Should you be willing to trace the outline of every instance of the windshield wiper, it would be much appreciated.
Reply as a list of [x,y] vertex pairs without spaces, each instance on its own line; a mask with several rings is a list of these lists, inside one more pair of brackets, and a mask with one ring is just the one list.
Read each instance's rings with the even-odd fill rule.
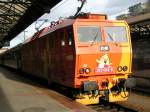
[[92,46],[95,42],[98,36],[98,32],[100,31],[97,31],[96,34],[93,39],[90,46]]
[[114,40],[112,36],[111,37],[110,33],[107,33],[107,34],[114,43]]
[[110,33],[107,33],[107,34],[115,45],[118,46],[118,43],[114,40],[113,36],[110,35]]

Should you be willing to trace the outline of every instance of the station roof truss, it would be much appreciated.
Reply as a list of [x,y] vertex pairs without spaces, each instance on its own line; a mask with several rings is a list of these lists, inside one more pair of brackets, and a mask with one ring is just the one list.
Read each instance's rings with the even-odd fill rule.
[[41,16],[45,13],[49,13],[50,9],[62,0],[0,0],[0,46],[1,48],[4,44],[4,43],[9,41],[19,34],[21,32],[40,17]]
[[11,29],[12,28],[17,24],[17,22],[21,17],[22,16],[23,16],[25,12],[28,8],[30,5],[31,7],[31,1],[27,0],[6,0],[8,1],[1,0],[0,3],[0,40],[2,40],[8,33]]

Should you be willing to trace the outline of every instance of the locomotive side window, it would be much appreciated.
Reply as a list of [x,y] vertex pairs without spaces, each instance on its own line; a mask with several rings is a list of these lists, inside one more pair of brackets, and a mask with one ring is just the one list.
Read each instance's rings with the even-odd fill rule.
[[127,42],[128,40],[127,39],[127,35],[126,28],[124,27],[118,26],[114,26],[112,27],[104,27],[104,28],[106,35],[106,41],[109,42]]
[[80,28],[79,26],[77,30],[78,34],[78,38],[79,42],[100,42],[102,40],[101,36],[100,27],[98,26],[80,26]]
[[72,27],[69,27],[67,30],[68,41],[68,45],[71,46],[73,45],[73,31]]
[[64,30],[60,33],[61,39],[61,46],[65,46],[65,34]]

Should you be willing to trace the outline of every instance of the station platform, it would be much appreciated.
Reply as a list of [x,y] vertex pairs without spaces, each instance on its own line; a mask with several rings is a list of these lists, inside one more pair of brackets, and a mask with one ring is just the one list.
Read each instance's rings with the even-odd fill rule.
[[15,73],[8,71],[4,68],[1,68],[0,66],[0,112],[95,112],[95,111],[89,108],[70,99],[54,91],[47,88],[43,87],[35,82],[20,76],[22,74],[18,74],[16,75]]
[[118,104],[124,106],[122,107],[126,107],[134,110],[138,112],[150,112],[150,96],[148,95],[147,95],[140,93],[135,92],[131,92],[129,96],[129,97],[128,101],[124,102],[118,102]]

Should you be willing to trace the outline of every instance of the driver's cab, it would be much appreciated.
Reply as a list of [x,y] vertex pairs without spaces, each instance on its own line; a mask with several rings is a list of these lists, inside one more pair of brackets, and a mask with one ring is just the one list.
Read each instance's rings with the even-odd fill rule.
[[[129,31],[129,27],[125,21],[119,21],[115,20],[115,21],[110,20],[106,20],[106,17],[101,18],[101,19],[97,17],[99,15],[93,15],[97,18],[92,17],[94,18],[77,19],[73,26],[74,28],[75,46],[77,58],[76,63],[78,63],[76,68],[76,72],[79,76],[80,75],[82,74],[79,72],[81,68],[90,68],[90,72],[85,75],[92,75],[111,74],[127,74],[131,73],[132,53],[131,40]],[[100,64],[97,60],[99,60],[104,56],[108,58],[112,67],[110,71],[110,69],[103,70],[103,68],[99,68]],[[103,63],[106,64],[106,63],[107,62]]]

